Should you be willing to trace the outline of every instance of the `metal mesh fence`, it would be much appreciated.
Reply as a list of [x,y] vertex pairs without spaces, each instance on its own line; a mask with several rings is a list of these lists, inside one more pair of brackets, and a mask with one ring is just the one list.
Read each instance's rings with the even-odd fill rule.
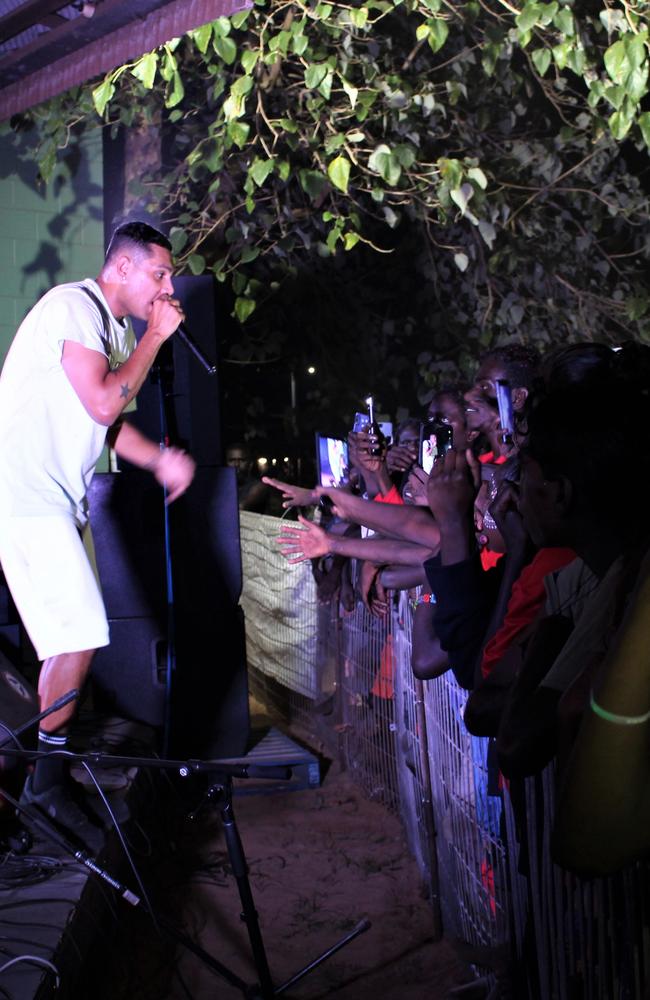
[[[337,606],[318,607],[308,564],[288,568],[273,545],[279,520],[255,515],[242,515],[242,543],[245,585],[242,600],[247,618],[247,638],[251,674],[259,696],[275,705],[282,704],[285,718],[304,729],[319,730],[326,744],[337,747],[343,762],[368,794],[401,814],[408,839],[445,932],[469,943],[466,955],[477,971],[489,974],[498,955],[516,955],[526,981],[523,996],[543,1000],[638,1000],[645,998],[650,964],[650,878],[647,864],[611,879],[581,880],[554,866],[550,859],[554,780],[553,768],[526,782],[516,816],[506,787],[489,788],[488,740],[470,736],[463,725],[463,712],[467,696],[450,673],[424,684],[414,679],[410,665],[412,613],[405,595],[394,595],[387,619],[373,619],[359,603],[353,612],[340,617]],[[524,829],[523,845],[517,832]]]

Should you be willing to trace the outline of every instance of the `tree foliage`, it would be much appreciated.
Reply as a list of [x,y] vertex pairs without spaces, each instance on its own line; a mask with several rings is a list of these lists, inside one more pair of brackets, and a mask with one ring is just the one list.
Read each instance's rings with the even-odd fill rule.
[[[348,314],[357,322],[353,283],[371,269],[406,295],[404,306],[390,320],[394,334],[418,349],[420,366],[431,383],[453,372],[464,357],[494,343],[515,339],[544,344],[562,339],[650,337],[650,300],[647,293],[650,114],[648,107],[648,2],[574,0],[516,3],[506,0],[378,0],[350,3],[309,0],[256,0],[251,10],[203,26],[39,110],[48,131],[39,153],[41,172],[46,178],[74,121],[96,119],[111,127],[160,128],[165,162],[158,172],[142,177],[132,193],[156,209],[167,223],[179,264],[195,275],[209,269],[231,289],[233,314],[239,326],[230,346],[233,360],[263,362],[283,356],[292,322],[282,293],[306,274],[323,276],[335,294],[345,287]],[[367,315],[363,332],[381,343],[386,315]],[[317,342],[324,332],[315,314],[299,335]]]

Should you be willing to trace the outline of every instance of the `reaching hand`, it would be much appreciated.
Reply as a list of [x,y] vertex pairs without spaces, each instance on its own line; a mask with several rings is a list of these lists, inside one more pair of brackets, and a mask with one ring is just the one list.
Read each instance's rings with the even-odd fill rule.
[[278,544],[285,558],[292,564],[301,562],[310,559],[319,558],[330,553],[330,539],[326,532],[317,525],[300,515],[298,519],[304,528],[292,527],[286,524],[278,538]]
[[384,618],[388,613],[388,603],[385,589],[379,579],[381,567],[365,560],[361,565],[358,584],[359,595],[367,611],[375,617]]
[[[375,473],[384,466],[386,459],[385,447],[379,445],[377,438],[368,434],[367,430],[356,432],[349,432],[348,439],[350,464],[355,466],[363,472]],[[371,454],[371,452],[379,449],[379,454]]]
[[389,472],[405,472],[411,469],[417,459],[417,445],[413,442],[412,444],[396,445],[391,446],[386,453],[386,465]]
[[286,508],[311,506],[317,504],[322,491],[318,487],[314,489],[310,489],[292,485],[279,480],[268,477],[262,477],[262,482],[272,487],[281,492],[284,500],[282,506]]
[[429,479],[427,495],[430,508],[436,520],[440,523],[462,519],[470,516],[477,491],[474,465],[476,461],[470,451],[463,453],[452,449],[434,463]]
[[170,504],[186,491],[193,479],[196,468],[196,464],[189,454],[178,448],[169,447],[162,450],[151,470],[159,483],[164,486],[167,491],[166,504]]
[[428,506],[428,500],[427,494],[429,475],[419,466],[414,466],[409,475],[403,491],[403,496],[406,501],[411,504],[421,506]]

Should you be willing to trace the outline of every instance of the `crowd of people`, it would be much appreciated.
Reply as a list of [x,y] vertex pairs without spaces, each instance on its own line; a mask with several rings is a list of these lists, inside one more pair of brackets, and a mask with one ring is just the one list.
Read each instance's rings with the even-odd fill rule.
[[[423,419],[448,427],[447,448],[440,449],[429,474],[422,467],[420,420],[410,420],[399,426],[392,444],[366,430],[349,434],[349,474],[343,486],[304,488],[267,477],[264,482],[281,492],[285,508],[302,508],[297,521],[284,525],[278,544],[289,561],[312,560],[320,594],[351,609],[357,594],[373,615],[386,616],[393,591],[411,589],[413,613],[412,670],[425,682],[449,670],[469,693],[463,720],[470,733],[493,740],[495,787],[507,781],[515,807],[521,781],[555,763],[558,793],[552,849],[556,863],[583,876],[610,873],[646,856],[649,847],[648,802],[650,711],[650,663],[646,635],[649,578],[648,541],[643,485],[650,457],[645,439],[649,424],[650,348],[630,342],[618,348],[588,343],[560,347],[540,358],[534,350],[515,344],[486,353],[471,386],[449,385],[436,392]],[[511,427],[497,398],[506,391],[511,407]],[[308,520],[306,507],[320,507],[321,516]]]

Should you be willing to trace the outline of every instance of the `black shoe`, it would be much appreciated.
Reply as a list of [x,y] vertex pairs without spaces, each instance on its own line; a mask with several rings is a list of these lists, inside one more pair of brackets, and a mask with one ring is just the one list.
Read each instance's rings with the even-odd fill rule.
[[35,808],[52,822],[55,827],[63,834],[89,850],[93,854],[98,853],[104,845],[104,837],[102,832],[88,817],[75,801],[67,787],[60,785],[54,785],[39,793],[34,792],[31,774],[27,779],[19,800],[21,805]]

